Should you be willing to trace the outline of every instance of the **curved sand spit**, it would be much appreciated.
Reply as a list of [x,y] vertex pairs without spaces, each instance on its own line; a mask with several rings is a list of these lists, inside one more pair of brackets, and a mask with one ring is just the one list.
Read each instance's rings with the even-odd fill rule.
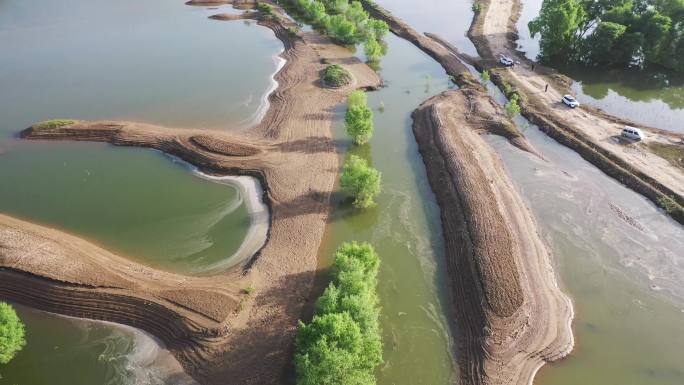
[[413,130],[426,166],[430,183],[440,206],[445,240],[447,264],[452,288],[457,330],[456,337],[463,384],[530,384],[537,370],[545,362],[558,359],[569,353],[574,345],[570,325],[573,315],[571,302],[558,288],[550,261],[550,252],[540,238],[536,223],[505,171],[498,155],[480,135],[487,121],[504,119],[489,98],[477,96],[477,90],[446,91],[426,101],[413,114],[414,121]]
[[[29,128],[22,133],[24,138],[37,139],[99,141],[118,145],[150,147],[175,156],[197,167],[201,172],[215,176],[249,175],[257,178],[263,186],[264,199],[270,210],[271,220],[267,243],[243,268],[205,277],[190,277],[162,272],[139,265],[65,233],[2,216],[0,225],[0,297],[41,309],[68,315],[113,321],[138,327],[160,338],[177,357],[188,373],[204,384],[281,384],[287,372],[297,321],[312,289],[318,249],[329,213],[329,198],[337,177],[338,159],[331,137],[333,111],[353,88],[377,88],[381,81],[374,72],[345,49],[314,32],[305,32],[294,38],[286,31],[293,23],[279,11],[275,20],[263,20],[259,23],[272,29],[285,46],[282,57],[288,61],[275,78],[279,86],[269,97],[270,109],[257,127],[233,135],[215,131],[175,129],[131,122],[81,122],[56,129]],[[347,87],[332,90],[319,86],[320,73],[324,68],[323,59],[331,63],[340,63],[353,75],[354,81]],[[257,290],[249,295],[242,290],[251,286]]]

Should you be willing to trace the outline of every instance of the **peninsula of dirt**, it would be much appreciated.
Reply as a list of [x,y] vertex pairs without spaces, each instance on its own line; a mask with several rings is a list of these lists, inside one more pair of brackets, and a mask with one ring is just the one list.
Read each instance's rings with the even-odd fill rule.
[[[380,80],[376,73],[346,50],[315,32],[292,34],[287,30],[295,24],[276,6],[274,16],[260,17],[258,23],[272,29],[285,46],[282,56],[287,62],[275,77],[279,87],[269,96],[270,108],[259,124],[250,130],[232,133],[193,129],[175,129],[131,122],[63,122],[57,125],[35,125],[21,133],[26,139],[99,141],[119,145],[153,148],[178,157],[210,175],[251,175],[261,182],[270,214],[270,225],[267,242],[247,263],[230,271],[203,277],[189,277],[157,271],[131,262],[73,236],[6,217],[0,217],[0,292],[5,299],[61,314],[113,321],[141,328],[160,338],[179,359],[187,372],[203,384],[282,384],[287,373],[297,322],[312,290],[318,251],[330,210],[329,200],[338,174],[338,156],[330,134],[334,110],[353,89],[379,87]],[[352,82],[346,87],[331,89],[320,86],[320,74],[326,62],[340,64],[353,76]]]
[[530,212],[512,184],[498,155],[480,135],[491,122],[505,120],[491,99],[473,96],[479,91],[465,89],[456,91],[447,91],[426,101],[413,114],[413,128],[433,192],[441,209],[441,215],[457,330],[456,337],[462,384],[531,384],[536,371],[546,362],[558,359],[569,353],[574,345],[570,325],[573,315],[571,302],[558,288],[550,261],[550,252],[539,236],[539,230]]

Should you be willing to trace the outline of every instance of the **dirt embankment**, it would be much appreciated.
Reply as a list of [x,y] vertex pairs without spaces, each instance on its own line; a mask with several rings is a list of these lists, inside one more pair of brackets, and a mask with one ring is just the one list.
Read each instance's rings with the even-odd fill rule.
[[[101,141],[118,145],[154,148],[176,156],[196,166],[205,173],[224,175],[246,174],[258,177],[264,188],[264,200],[270,208],[271,222],[268,240],[260,252],[241,268],[209,277],[186,277],[159,272],[127,261],[68,235],[4,217],[0,219],[0,290],[4,298],[53,312],[112,321],[135,326],[148,331],[163,340],[180,360],[187,372],[204,384],[282,384],[290,360],[297,321],[312,289],[318,249],[329,214],[329,201],[338,173],[338,157],[332,144],[331,129],[334,108],[345,100],[347,94],[354,88],[375,88],[381,84],[377,74],[343,48],[314,32],[304,32],[295,37],[286,30],[294,24],[277,9],[276,19],[260,20],[260,24],[272,29],[284,44],[286,64],[276,76],[278,87],[269,97],[270,109],[257,127],[231,135],[216,131],[176,129],[130,122],[80,122],[56,128],[31,127],[22,133],[23,138],[35,139]],[[319,74],[324,68],[323,61],[342,64],[353,76],[352,84],[337,90],[320,87]],[[256,289],[249,296],[241,291],[250,286]],[[61,263],[45,265],[52,259]]]
[[[684,172],[681,167],[673,164],[650,150],[657,144],[669,146],[681,146],[684,152],[684,141],[680,135],[648,127],[609,115],[602,111],[585,106],[573,110],[560,102],[562,95],[567,92],[568,79],[553,70],[536,64],[534,72],[531,67],[532,63],[515,50],[517,35],[516,24],[522,4],[517,0],[504,0],[498,1],[482,0],[483,11],[475,15],[469,34],[483,60],[477,65],[481,69],[488,69],[492,75],[492,80],[503,90],[507,89],[520,95],[523,116],[557,141],[571,148],[601,170],[660,206],[667,206],[670,215],[680,223],[684,223]],[[625,124],[644,128],[648,136],[643,146],[623,139],[619,136]],[[499,54],[507,55],[523,63],[513,68],[501,68],[496,59]]]
[[476,90],[445,91],[423,103],[413,114],[413,129],[426,167],[429,180],[440,207],[445,240],[447,263],[458,330],[457,339],[458,356],[463,384],[530,384],[537,370],[546,362],[561,358],[572,350],[573,340],[570,324],[573,315],[571,302],[558,288],[550,263],[550,253],[540,238],[537,225],[506,173],[498,155],[480,135],[484,124],[494,119],[502,119],[495,104],[490,104],[489,98],[475,96]]

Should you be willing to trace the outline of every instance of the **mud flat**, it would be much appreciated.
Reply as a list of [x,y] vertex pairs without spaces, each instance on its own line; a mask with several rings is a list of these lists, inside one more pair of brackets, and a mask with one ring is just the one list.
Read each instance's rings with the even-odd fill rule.
[[477,97],[472,89],[445,92],[426,101],[413,114],[413,128],[433,192],[441,209],[441,218],[444,230],[447,263],[451,286],[457,330],[456,337],[462,384],[530,384],[539,368],[546,362],[565,357],[573,348],[573,338],[570,326],[573,316],[572,304],[558,287],[550,261],[550,252],[540,237],[538,227],[530,212],[512,184],[497,153],[480,135],[492,121],[503,120],[495,104],[489,98]]
[[[257,178],[263,187],[264,201],[270,209],[270,224],[267,242],[260,251],[239,268],[206,277],[189,277],[157,271],[131,262],[68,234],[6,217],[0,218],[0,292],[3,298],[60,314],[111,321],[138,327],[161,339],[180,361],[186,371],[203,384],[281,384],[288,368],[298,319],[312,289],[318,250],[329,213],[329,200],[338,172],[338,158],[331,137],[333,111],[353,88],[377,88],[381,81],[374,72],[345,49],[312,31],[293,36],[286,29],[294,24],[278,8],[276,17],[258,23],[272,29],[285,46],[282,56],[287,62],[275,77],[279,87],[269,96],[270,108],[257,127],[233,135],[215,131],[176,129],[132,122],[76,122],[56,128],[38,124],[21,133],[25,139],[98,141],[119,145],[153,148],[175,156],[197,167],[199,171],[213,176],[248,175]],[[343,65],[353,76],[353,83],[341,89],[327,89],[320,86],[319,75],[324,68],[323,60]]]
[[[476,13],[469,34],[483,60],[477,65],[481,69],[488,69],[492,74],[492,80],[502,89],[510,88],[510,92],[517,92],[521,97],[522,114],[531,122],[560,143],[571,148],[604,172],[662,207],[667,207],[670,215],[680,223],[684,223],[684,171],[650,150],[649,145],[684,146],[684,138],[680,135],[656,128],[648,127],[609,115],[597,109],[585,106],[575,109],[568,108],[560,102],[561,96],[567,92],[570,82],[567,78],[552,69],[539,65],[535,65],[535,71],[531,70],[532,62],[515,50],[517,35],[516,24],[522,4],[519,0],[489,1],[479,1],[484,11]],[[625,124],[644,128],[647,134],[643,146],[620,138],[621,130]],[[524,64],[512,68],[504,68],[498,65],[497,58],[499,54],[509,55]],[[549,89],[544,91],[548,83]]]

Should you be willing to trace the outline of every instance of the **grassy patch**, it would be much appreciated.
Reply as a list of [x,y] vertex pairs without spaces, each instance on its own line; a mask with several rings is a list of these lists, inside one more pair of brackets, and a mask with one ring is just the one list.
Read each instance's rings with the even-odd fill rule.
[[76,122],[75,120],[63,119],[55,119],[53,120],[49,120],[37,123],[33,125],[33,128],[40,129],[54,129],[75,124]]
[[665,159],[674,166],[684,169],[684,146],[680,145],[673,144],[657,143],[650,143],[646,145],[648,149],[657,155]]
[[341,66],[336,64],[327,66],[323,74],[323,79],[326,85],[334,87],[340,87],[349,84],[351,80],[351,76],[349,72]]

